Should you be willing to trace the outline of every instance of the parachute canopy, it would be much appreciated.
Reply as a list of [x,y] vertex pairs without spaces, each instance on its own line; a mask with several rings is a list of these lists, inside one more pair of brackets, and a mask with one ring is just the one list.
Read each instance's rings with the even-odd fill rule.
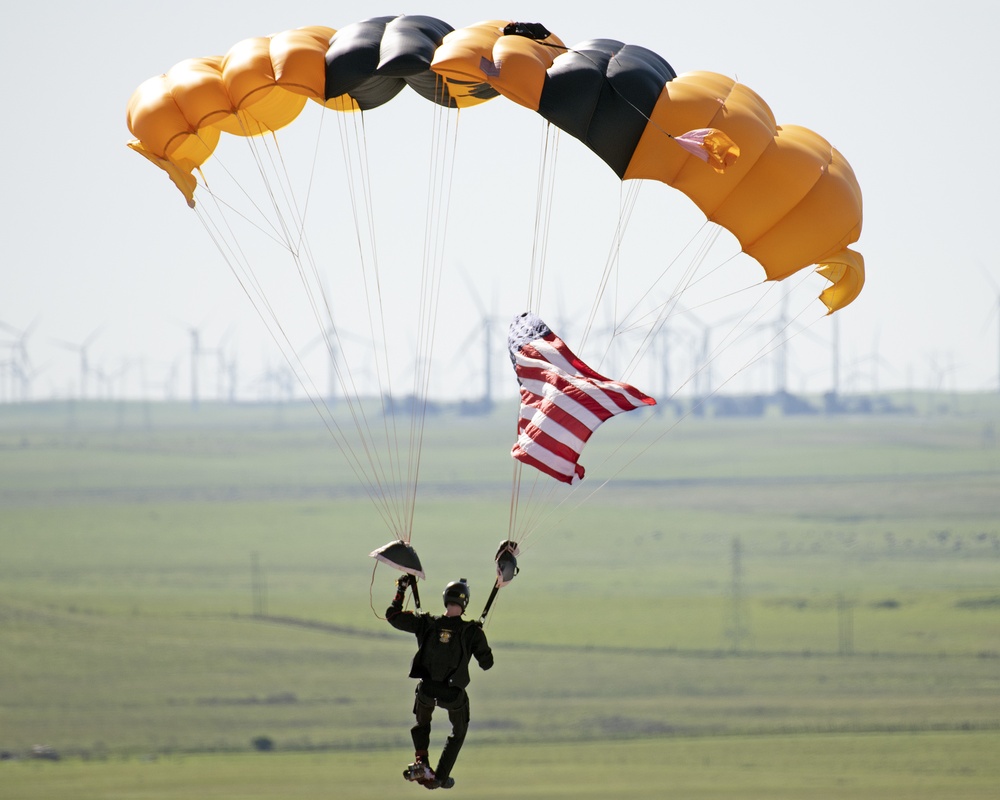
[[128,102],[127,124],[135,139],[128,145],[164,169],[193,207],[197,181],[194,174],[212,154],[222,134],[253,137],[291,124],[309,100],[339,111],[365,111],[388,102],[407,86],[433,102],[460,109],[502,96],[535,112],[583,142],[623,180],[659,180],[685,193],[708,218],[735,234],[743,250],[759,262],[770,280],[780,280],[812,264],[832,284],[820,296],[831,313],[856,299],[864,283],[864,258],[847,246],[858,240],[862,225],[862,194],[850,165],[825,138],[801,126],[779,125],[762,97],[728,77],[709,72],[676,73],[669,63],[651,50],[610,39],[592,39],[570,48],[541,25],[492,20],[460,29],[428,16],[376,17],[338,30],[317,25],[238,42],[226,55],[186,60],[140,85]]

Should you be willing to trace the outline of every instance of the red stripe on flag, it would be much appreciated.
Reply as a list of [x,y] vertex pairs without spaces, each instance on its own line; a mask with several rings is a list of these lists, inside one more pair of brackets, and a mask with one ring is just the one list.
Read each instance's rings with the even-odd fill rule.
[[614,412],[560,374],[554,370],[537,367],[520,367],[517,371],[518,377],[523,381],[536,381],[547,384],[560,393],[567,394],[574,397],[592,413],[604,420],[614,415]]
[[[593,383],[588,379],[577,376],[578,380],[590,384],[585,388],[580,386],[553,369],[533,366],[523,366],[519,364],[515,370],[521,380],[533,380],[546,383],[560,392],[571,396],[604,421],[617,413],[614,409],[610,409],[596,398],[596,394],[606,397],[619,409],[623,411],[633,410],[641,404],[652,405],[655,401],[633,388],[621,383],[604,379],[604,385]],[[625,394],[636,397],[638,404],[629,399]],[[541,358],[539,354],[533,358]]]
[[583,478],[585,474],[584,468],[579,463],[574,464],[574,474],[568,475],[560,472],[552,468],[548,465],[525,453],[519,446],[515,445],[512,451],[512,455],[515,459],[536,469],[560,481],[571,484]]
[[[571,351],[564,341],[551,332],[540,339],[551,344],[562,357],[576,369],[578,374],[583,377],[613,385],[616,389],[626,393],[645,405],[655,405],[655,399],[643,393],[631,385],[618,381],[613,380],[596,372]],[[533,350],[538,357],[550,361],[529,343],[521,348],[522,353],[527,347]]]
[[[615,411],[607,407],[585,391],[566,380],[553,371],[536,368],[518,370],[518,376],[522,381],[537,381],[547,384],[559,393],[572,398],[602,422],[615,415]],[[543,399],[548,399],[523,387],[522,391],[526,391]]]
[[519,428],[522,435],[526,436],[538,445],[551,452],[558,457],[573,463],[579,458],[582,447],[586,440],[582,441],[579,449],[560,441],[548,433],[532,420],[523,420],[523,424]]
[[522,390],[522,400],[524,406],[534,408],[536,414],[541,414],[562,427],[581,440],[586,441],[593,432],[593,429],[569,412],[556,405],[552,400],[538,397]]
[[[580,375],[597,380],[605,381],[609,379],[599,374],[583,361],[567,346],[563,340],[550,331],[550,333],[540,338],[549,343],[558,351],[561,356],[567,360]],[[529,343],[528,347],[532,347]]]

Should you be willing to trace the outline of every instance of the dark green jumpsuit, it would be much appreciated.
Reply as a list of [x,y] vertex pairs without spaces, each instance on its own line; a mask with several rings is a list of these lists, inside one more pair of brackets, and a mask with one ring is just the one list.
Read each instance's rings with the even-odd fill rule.
[[414,712],[416,720],[411,733],[416,754],[425,758],[429,747],[432,715],[436,705],[448,711],[452,729],[435,770],[435,776],[442,781],[448,778],[464,742],[470,719],[470,707],[466,688],[470,682],[469,668],[470,658],[475,657],[482,670],[489,670],[495,661],[480,623],[460,618],[402,611],[401,597],[386,610],[386,618],[393,627],[415,634],[419,646],[411,664],[410,677],[419,679],[415,692]]

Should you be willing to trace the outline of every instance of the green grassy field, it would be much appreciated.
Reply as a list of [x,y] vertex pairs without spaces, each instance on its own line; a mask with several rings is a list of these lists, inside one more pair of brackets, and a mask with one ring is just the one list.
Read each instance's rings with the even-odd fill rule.
[[[1000,453],[994,434],[1000,411],[996,397],[964,398],[961,413],[878,417],[655,420],[603,429],[584,454],[589,477],[566,502],[542,501],[514,583],[503,591],[487,625],[498,667],[472,677],[473,724],[456,776],[467,797],[604,797],[633,790],[676,797],[995,797],[1000,726]],[[409,758],[412,641],[380,620],[395,578],[366,555],[391,537],[310,408],[79,404],[0,408],[0,750],[18,757],[45,743],[65,757],[57,763],[21,758],[0,762],[0,797],[382,797],[405,787],[397,775]],[[476,614],[492,585],[494,549],[508,531],[510,501],[509,414],[488,418],[434,417],[428,425],[413,539],[426,568],[425,606],[435,609],[441,585],[461,574],[471,579]],[[252,739],[272,738],[277,753],[253,753]],[[252,563],[258,564],[267,600],[254,595]]]
[[[625,742],[486,747],[469,744],[458,775],[460,781],[449,795],[481,800],[579,798],[598,800],[626,796],[682,798],[686,800],[785,800],[851,798],[855,800],[993,800],[1000,777],[994,735],[979,733],[922,733],[906,734],[775,736],[647,739]],[[399,760],[389,751],[159,757],[155,759],[110,759],[95,761],[0,763],[0,797],[36,800],[73,797],[77,800],[176,800],[183,798],[305,800],[347,799],[378,800],[394,795],[423,797],[422,789],[402,783]]]

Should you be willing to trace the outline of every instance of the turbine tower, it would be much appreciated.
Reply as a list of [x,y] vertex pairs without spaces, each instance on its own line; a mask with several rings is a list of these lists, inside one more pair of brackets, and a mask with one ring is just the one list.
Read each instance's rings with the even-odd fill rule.
[[91,369],[88,353],[90,345],[103,329],[103,326],[94,330],[84,339],[82,343],[76,343],[63,340],[52,340],[55,345],[77,352],[79,354],[80,376],[80,400],[87,399],[89,377]]

